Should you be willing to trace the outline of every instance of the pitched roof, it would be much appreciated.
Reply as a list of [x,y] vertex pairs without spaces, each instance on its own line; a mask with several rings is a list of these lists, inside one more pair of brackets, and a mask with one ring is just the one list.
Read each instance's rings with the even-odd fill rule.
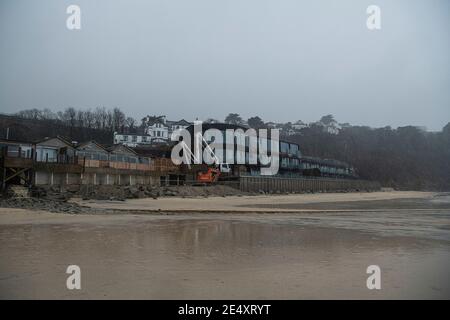
[[55,139],[59,140],[68,146],[69,146],[73,148],[75,147],[68,137],[63,137],[65,136],[56,135],[58,136],[48,137],[47,138],[37,141],[36,144],[41,144],[50,140]]
[[111,152],[115,152],[118,148],[126,149],[124,150],[135,155],[137,155],[136,151],[125,145],[120,144],[116,144],[109,147],[108,146],[108,151]]
[[192,123],[185,120],[186,119],[182,119],[178,121],[171,121],[172,123],[170,124],[175,125],[183,125],[188,126],[192,124]]
[[97,147],[105,151],[105,152],[109,152],[107,148],[99,143],[93,140],[85,142],[84,142],[80,144],[75,148],[80,149],[90,144],[94,144]]
[[146,124],[148,125],[152,125],[157,123],[164,124],[165,124],[165,116],[148,116],[144,118],[146,120]]

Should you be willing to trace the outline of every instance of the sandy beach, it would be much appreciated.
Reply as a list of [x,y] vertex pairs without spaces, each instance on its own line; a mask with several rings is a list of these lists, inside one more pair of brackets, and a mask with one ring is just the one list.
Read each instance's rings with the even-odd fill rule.
[[[448,206],[439,202],[435,199],[438,194],[430,192],[420,192],[410,191],[406,192],[399,191],[397,192],[341,193],[303,194],[277,195],[210,197],[206,198],[195,197],[191,198],[169,197],[154,199],[149,198],[131,199],[124,201],[92,200],[82,200],[76,197],[72,202],[93,208],[117,210],[126,210],[145,213],[158,212],[191,212],[195,213],[204,212],[208,213],[215,212],[245,213],[250,212],[272,212],[276,213],[287,212],[361,210],[375,210],[387,208],[401,209],[442,208],[446,209]],[[431,200],[426,202],[422,200]]]
[[[103,210],[103,214],[65,214],[26,209],[0,208],[0,299],[7,299],[86,299],[90,298],[109,299],[319,299],[432,299],[450,299],[450,198],[448,194],[421,192],[375,192],[369,193],[321,194],[233,197],[137,199],[123,201],[73,200],[80,204]],[[72,264],[80,265],[82,275],[82,290],[68,290],[66,286],[66,267]],[[370,265],[379,265],[382,273],[382,290],[368,290],[366,286],[366,268]]]

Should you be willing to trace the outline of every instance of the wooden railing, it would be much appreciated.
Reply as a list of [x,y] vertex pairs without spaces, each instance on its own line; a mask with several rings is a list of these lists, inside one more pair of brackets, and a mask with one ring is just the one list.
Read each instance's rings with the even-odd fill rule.
[[132,163],[115,161],[103,160],[98,160],[86,159],[80,158],[77,162],[87,168],[111,168],[123,170],[130,170],[153,171],[159,171],[163,172],[176,171],[180,168],[174,164],[171,160],[166,158],[160,158],[152,159],[149,164],[139,163]]
[[171,159],[167,158],[156,158],[151,160],[155,171],[167,172],[174,171],[178,171],[180,167],[174,164]]

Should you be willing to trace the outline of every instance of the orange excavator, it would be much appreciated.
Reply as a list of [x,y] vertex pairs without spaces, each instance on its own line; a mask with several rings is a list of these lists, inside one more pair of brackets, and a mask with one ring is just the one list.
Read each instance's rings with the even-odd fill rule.
[[231,172],[231,168],[229,164],[225,163],[219,163],[221,164],[217,164],[212,167],[208,167],[206,171],[199,171],[197,174],[197,181],[201,183],[213,183],[219,181],[219,177],[225,179],[230,176]]
[[[231,166],[227,163],[221,163],[219,159],[211,148],[206,140],[202,136],[202,146],[210,152],[210,156],[214,159],[214,164],[206,169],[201,171],[197,172],[196,181],[203,184],[210,184],[219,181],[219,178],[221,175],[226,177],[230,175],[231,171]],[[183,144],[183,149],[185,157],[189,160],[192,158],[195,160],[198,160],[186,144]]]
[[218,181],[220,174],[220,170],[218,169],[209,167],[206,171],[201,171],[197,173],[197,181],[201,183],[213,183]]

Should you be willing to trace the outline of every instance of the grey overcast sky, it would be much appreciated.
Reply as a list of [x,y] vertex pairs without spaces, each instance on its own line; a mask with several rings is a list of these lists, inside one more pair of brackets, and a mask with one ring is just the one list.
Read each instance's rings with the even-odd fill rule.
[[[170,119],[223,118],[230,112],[240,113],[244,119],[257,114],[266,121],[314,121],[331,112],[338,121],[379,127],[389,125],[394,127],[411,124],[425,126],[430,130],[440,130],[450,119],[450,0],[334,0],[141,0],[42,0],[38,1],[0,0],[0,112],[11,113],[27,108],[49,108],[55,111],[69,106],[78,108],[113,107],[117,106],[138,120],[146,114],[165,114]],[[71,31],[66,28],[66,7],[75,3],[81,7],[81,30]],[[366,28],[366,7],[376,3],[381,9],[381,30],[371,31]]]

